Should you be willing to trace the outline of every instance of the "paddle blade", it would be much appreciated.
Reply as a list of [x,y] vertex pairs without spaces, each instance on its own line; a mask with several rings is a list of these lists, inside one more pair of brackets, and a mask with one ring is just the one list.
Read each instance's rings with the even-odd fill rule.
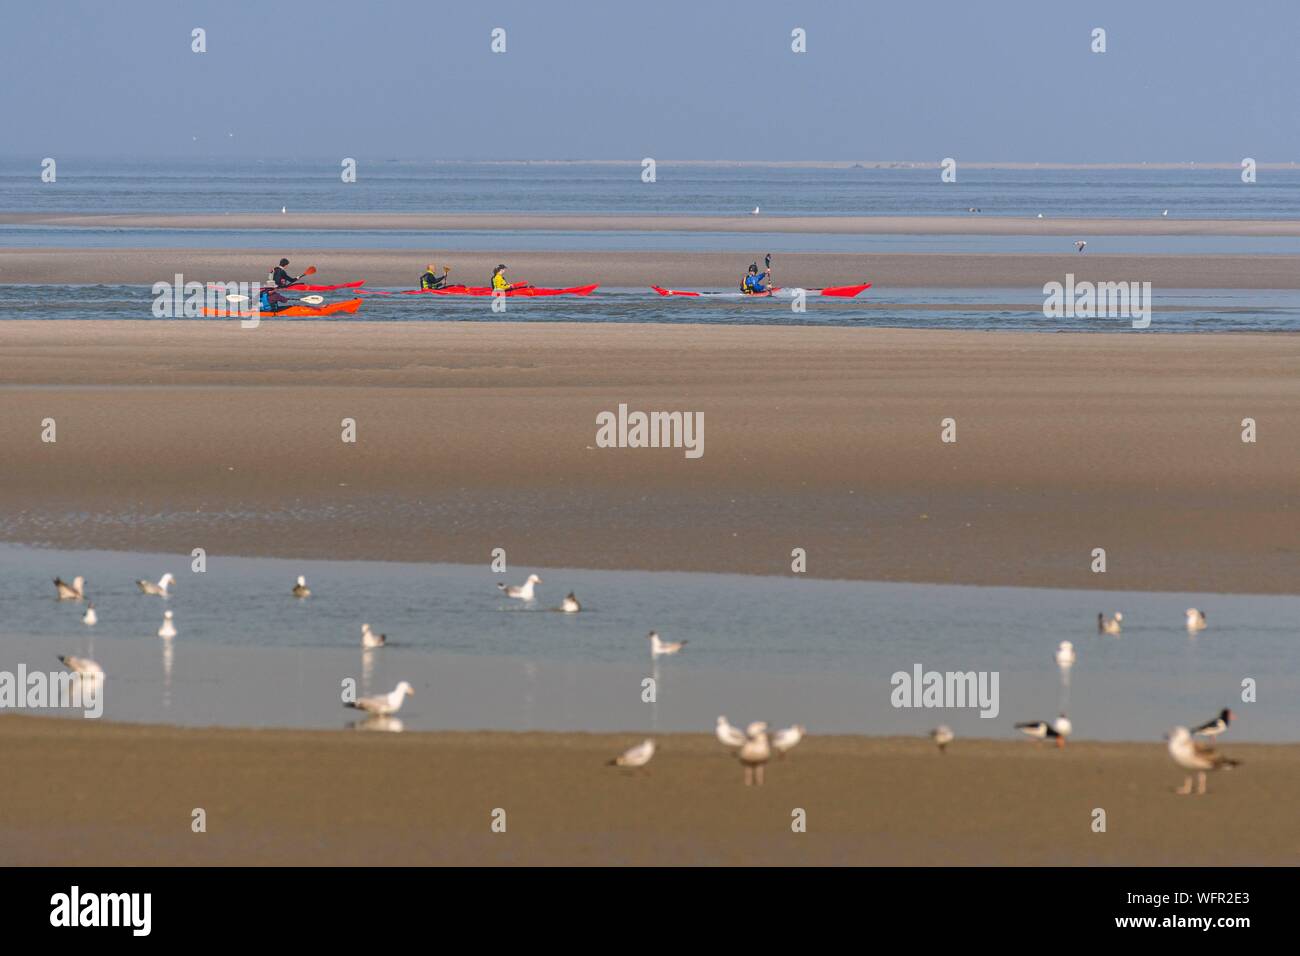
[[250,301],[248,296],[240,294],[227,294],[225,297],[228,302],[235,303],[242,303]]
[[310,276],[316,274],[317,270],[316,266],[309,266],[303,274],[303,276]]
[[301,302],[311,305],[319,305],[325,302],[323,295],[308,295],[300,298]]

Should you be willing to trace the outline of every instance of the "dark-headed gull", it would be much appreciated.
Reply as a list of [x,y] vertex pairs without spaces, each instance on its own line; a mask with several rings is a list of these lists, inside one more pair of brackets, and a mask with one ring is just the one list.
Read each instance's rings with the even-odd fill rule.
[[608,765],[612,765],[621,767],[640,768],[645,767],[654,755],[655,745],[653,739],[648,739],[628,749],[618,756],[608,761]]
[[76,576],[70,584],[57,577],[53,580],[59,600],[82,600],[84,596],[84,577]]
[[577,613],[581,611],[582,607],[580,603],[572,591],[562,600],[561,609],[564,613]]
[[76,674],[87,676],[102,676],[104,672],[100,664],[90,659],[68,655],[59,655],[58,660]]
[[1191,633],[1195,633],[1204,630],[1207,626],[1206,617],[1204,613],[1195,608],[1190,608],[1185,611],[1186,617],[1186,624],[1187,630]]
[[137,580],[136,583],[140,591],[145,594],[153,596],[169,597],[169,586],[176,581],[174,577],[171,573],[165,573],[157,584],[144,580]]
[[292,595],[297,598],[303,599],[309,597],[312,593],[310,589],[306,584],[305,576],[298,576],[295,585],[292,590]]
[[739,729],[730,724],[725,715],[717,718],[715,734],[719,742],[729,747],[740,748],[746,741],[746,735]]
[[778,730],[771,735],[770,742],[773,749],[782,756],[801,742],[806,731],[805,726],[796,724],[790,727]]
[[517,586],[509,586],[498,582],[497,586],[507,597],[527,602],[535,601],[535,585],[543,583],[542,579],[535,573],[529,576],[523,585]]
[[1235,716],[1230,709],[1224,708],[1216,718],[1192,729],[1192,734],[1212,738],[1224,733]]
[[173,618],[173,613],[170,609],[164,612],[164,620],[158,632],[158,636],[162,638],[172,638],[177,635],[177,631],[174,625]]
[[405,697],[414,694],[412,685],[405,681],[401,681],[391,693],[361,698],[354,702],[345,702],[345,707],[361,710],[368,713],[383,716],[388,716],[395,713],[400,709]]
[[382,634],[375,634],[371,629],[369,623],[363,623],[362,628],[362,647],[365,649],[372,649],[385,646],[386,642],[386,635]]
[[651,649],[652,657],[657,657],[663,655],[672,655],[678,653],[689,642],[685,641],[664,642],[656,631],[651,631],[647,637],[651,644]]
[[952,742],[955,736],[951,728],[946,725],[941,725],[930,731],[930,737],[936,744],[941,753],[945,753],[947,745]]
[[1112,618],[1106,618],[1103,612],[1098,614],[1098,632],[1111,635],[1119,635],[1121,632],[1121,624],[1123,617],[1122,612],[1116,612]]
[[766,723],[760,721],[749,724],[746,730],[746,741],[737,753],[744,767],[745,786],[751,786],[756,782],[761,786],[764,781],[764,766],[771,756],[771,750]]
[[[1198,796],[1206,793],[1206,772],[1222,769],[1231,769],[1241,762],[1226,757],[1216,752],[1211,744],[1196,742],[1186,727],[1178,726],[1167,737],[1169,754],[1176,764],[1189,771],[1196,771],[1198,776]],[[1182,796],[1192,793],[1192,777],[1190,773],[1186,777],[1184,785],[1175,791]]]

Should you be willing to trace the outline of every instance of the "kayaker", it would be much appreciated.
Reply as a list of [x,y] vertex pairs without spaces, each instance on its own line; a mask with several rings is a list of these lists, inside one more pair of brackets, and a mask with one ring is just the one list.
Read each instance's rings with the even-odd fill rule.
[[449,266],[445,267],[443,274],[439,277],[436,273],[436,264],[430,264],[427,268],[426,272],[421,275],[419,287],[423,290],[441,289],[445,286],[450,270]]
[[301,280],[302,276],[296,277],[290,276],[285,267],[290,264],[290,259],[283,258],[279,261],[279,265],[275,267],[270,275],[271,282],[278,288],[294,285]]
[[741,292],[748,294],[760,294],[766,291],[764,283],[770,279],[771,272],[770,267],[764,272],[760,274],[757,262],[751,264],[741,283]]
[[276,291],[272,289],[263,289],[260,294],[259,299],[259,311],[265,313],[274,313],[291,304],[291,300]]
[[493,271],[490,284],[493,291],[507,291],[512,287],[504,273],[507,268],[506,264],[500,264]]

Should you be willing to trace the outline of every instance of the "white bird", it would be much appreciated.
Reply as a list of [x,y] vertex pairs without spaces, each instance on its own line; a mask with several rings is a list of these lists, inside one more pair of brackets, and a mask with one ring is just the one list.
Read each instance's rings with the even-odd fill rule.
[[651,631],[648,635],[651,645],[652,658],[664,655],[672,655],[678,653],[689,642],[685,641],[664,642],[656,631]]
[[1062,712],[1053,723],[1052,728],[1056,733],[1058,740],[1058,747],[1063,748],[1066,740],[1072,733],[1072,723],[1068,717]]
[[782,756],[801,742],[806,731],[804,725],[795,725],[779,730],[771,735],[770,742],[773,749]]
[[655,745],[653,739],[646,739],[641,743],[629,748],[620,755],[610,760],[607,765],[635,768],[641,768],[647,765],[655,753]]
[[371,714],[386,716],[396,713],[400,708],[406,696],[414,695],[413,687],[407,681],[401,681],[391,693],[361,698],[354,702],[345,702],[345,707],[361,710]]
[[1083,240],[1077,240],[1074,244],[1078,252],[1083,252],[1086,247],[1087,242]]
[[1167,217],[1169,213],[1169,209],[1164,209],[1162,213],[1162,217]]
[[137,580],[136,583],[140,591],[146,595],[159,596],[166,598],[169,597],[169,586],[176,581],[174,577],[171,573],[165,573],[157,584],[143,580]]
[[83,624],[90,626],[97,624],[98,619],[97,614],[94,608],[93,602],[91,602],[82,617]]
[[945,753],[945,747],[955,739],[955,735],[948,725],[941,725],[931,730],[930,735],[931,739],[936,743],[940,752]]
[[746,729],[746,741],[737,754],[744,767],[745,785],[750,787],[756,781],[759,786],[763,785],[764,766],[771,756],[771,751],[766,722],[752,722]]
[[54,581],[59,600],[82,600],[84,596],[84,580],[83,576],[76,576],[70,584],[57,576]]
[[564,613],[577,613],[581,611],[582,607],[580,603],[572,591],[562,600],[561,609]]
[[535,585],[543,583],[541,578],[535,574],[530,574],[524,584],[519,586],[510,586],[500,583],[496,585],[507,597],[528,602],[535,601]]
[[1067,640],[1060,643],[1055,656],[1056,663],[1063,669],[1067,669],[1073,666],[1076,661],[1076,656],[1072,642]]
[[292,590],[293,596],[297,598],[305,598],[310,596],[312,592],[306,584],[305,576],[298,576],[295,585]]
[[1225,732],[1235,716],[1230,709],[1224,708],[1216,718],[1192,729],[1193,735],[1205,736],[1213,738]]
[[751,214],[756,216],[760,214],[760,207],[756,205]]
[[1119,635],[1121,632],[1121,624],[1123,617],[1122,612],[1116,612],[1112,618],[1106,618],[1103,613],[1098,613],[1098,632],[1113,635]]
[[1043,219],[1044,217],[1042,213],[1040,213],[1036,215],[1038,219]]
[[100,664],[88,658],[83,658],[70,655],[59,655],[58,659],[74,673],[86,676],[102,676],[104,672]]
[[282,206],[282,211],[281,209],[282,214],[286,214],[287,212],[287,206]]
[[[1169,753],[1174,762],[1184,769],[1196,771],[1198,776],[1197,795],[1204,795],[1206,791],[1206,772],[1238,766],[1240,762],[1216,753],[1212,745],[1195,741],[1186,727],[1178,726],[1167,736]],[[1182,787],[1174,791],[1181,795],[1191,794],[1192,788],[1192,776],[1189,772]]]
[[1044,739],[1056,739],[1058,748],[1064,748],[1064,740],[1051,724],[1041,721],[1017,723],[1015,727],[1025,734],[1041,743]]
[[715,734],[720,743],[727,747],[740,748],[746,741],[746,735],[739,729],[730,724],[724,715],[717,718],[715,730]]
[[375,634],[368,623],[363,623],[362,628],[362,647],[365,649],[372,649],[385,646],[386,642],[386,635],[382,634]]
[[1207,626],[1206,617],[1204,613],[1194,608],[1190,608],[1186,610],[1186,624],[1187,630],[1191,633],[1195,633],[1204,630]]
[[164,621],[158,632],[158,636],[162,638],[173,638],[178,634],[173,622],[173,613],[170,609],[164,612]]

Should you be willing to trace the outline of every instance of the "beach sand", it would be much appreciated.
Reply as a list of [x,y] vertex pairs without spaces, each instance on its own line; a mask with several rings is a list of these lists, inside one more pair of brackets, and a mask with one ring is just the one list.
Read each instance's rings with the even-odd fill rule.
[[[745,788],[736,759],[707,735],[663,735],[647,772],[624,771],[604,764],[644,735],[306,732],[196,729],[101,724],[95,721],[0,716],[0,747],[6,755],[5,794],[0,803],[0,865],[786,864],[1005,865],[1295,865],[1300,862],[1300,745],[1223,745],[1244,766],[1211,776],[1206,797],[1173,795],[1184,778],[1160,744],[1077,743],[1061,751],[1024,741],[957,740],[943,756],[926,740],[840,736],[808,739],[786,758],[770,762],[764,787]],[[206,833],[191,832],[194,808],[206,811]],[[791,832],[794,810],[806,811],[807,832]],[[506,833],[492,833],[493,811],[505,810]],[[1092,831],[1097,808],[1105,811],[1106,832]]]
[[[61,547],[359,559],[485,563],[494,547],[506,547],[513,565],[789,574],[792,548],[807,549],[809,575],[851,579],[1180,591],[1295,593],[1300,574],[1300,523],[1294,487],[1300,468],[1300,336],[978,333],[921,330],[525,323],[267,323],[245,331],[235,322],[0,322],[0,443],[8,457],[0,494],[0,539]],[[706,453],[690,461],[680,449],[595,449],[596,415],[622,403],[634,409],[703,411]],[[1093,548],[1107,549],[1108,573],[1090,572]],[[941,419],[956,419],[958,442],[940,442]],[[56,418],[58,443],[41,443],[41,421]],[[340,441],[342,418],[357,421],[357,444]],[[1258,422],[1258,443],[1241,442],[1242,421]]]

